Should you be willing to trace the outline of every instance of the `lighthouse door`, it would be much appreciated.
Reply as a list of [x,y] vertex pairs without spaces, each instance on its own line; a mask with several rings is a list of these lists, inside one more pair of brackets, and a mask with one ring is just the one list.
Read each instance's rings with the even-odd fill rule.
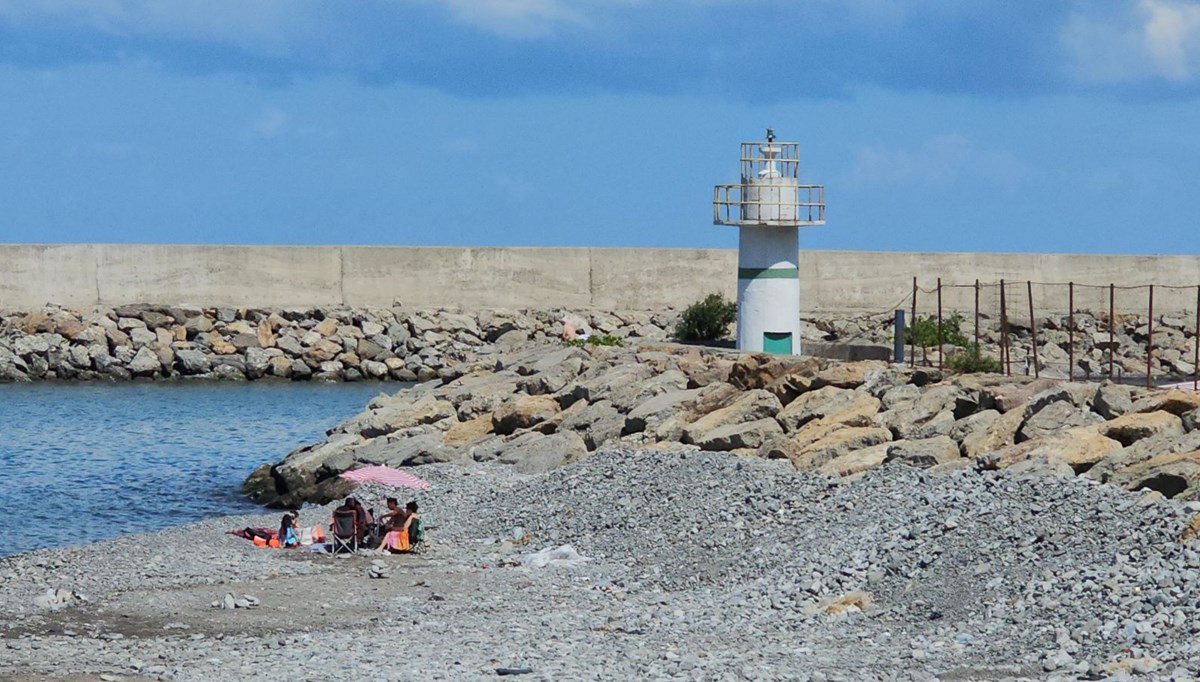
[[763,351],[767,353],[788,355],[792,354],[792,333],[784,333],[764,332],[763,339]]

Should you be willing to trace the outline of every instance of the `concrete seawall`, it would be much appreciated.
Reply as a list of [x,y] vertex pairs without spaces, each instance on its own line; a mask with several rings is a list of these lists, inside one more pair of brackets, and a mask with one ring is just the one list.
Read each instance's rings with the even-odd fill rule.
[[[50,303],[72,307],[140,303],[276,307],[299,305],[387,306],[394,301],[417,307],[657,309],[685,306],[713,290],[733,297],[736,285],[736,251],[712,249],[406,247],[344,246],[243,246],[80,244],[40,245],[0,244],[0,308],[30,308]],[[1063,284],[1034,287],[1038,312],[1067,309],[1067,281],[1094,285],[1188,287],[1200,286],[1200,257],[1039,254],[801,251],[800,260],[803,311],[884,311],[898,305],[906,307],[914,275],[924,289],[933,287],[939,276],[947,284],[1035,281]],[[1196,290],[1164,288],[1156,292],[1156,310],[1195,310]],[[948,309],[970,310],[975,292],[962,288],[945,290],[942,304]],[[1118,310],[1145,310],[1146,292],[1123,292],[1116,301]],[[1076,307],[1107,308],[1107,296],[1097,289],[1078,294]],[[918,308],[926,312],[936,304],[933,296],[921,294]],[[985,295],[984,308],[995,308],[994,293]]]

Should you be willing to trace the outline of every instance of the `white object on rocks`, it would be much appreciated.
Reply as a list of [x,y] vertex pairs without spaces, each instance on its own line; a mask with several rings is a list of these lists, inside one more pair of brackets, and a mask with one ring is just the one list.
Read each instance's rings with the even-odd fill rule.
[[385,579],[390,578],[390,572],[387,562],[380,560],[374,560],[369,567],[367,573],[368,577],[374,579]]
[[227,593],[222,599],[214,601],[210,604],[214,608],[219,608],[227,610],[242,609],[252,609],[257,608],[260,604],[260,599],[251,595],[243,595],[239,598],[235,598],[232,593]]
[[557,548],[547,548],[535,553],[523,556],[520,563],[525,567],[530,568],[563,567],[572,568],[581,566],[592,559],[580,555],[571,545],[563,545]]
[[59,610],[72,605],[77,602],[87,601],[83,597],[73,590],[68,590],[60,588],[49,588],[43,593],[34,598],[34,605],[43,608],[47,608],[53,610]]

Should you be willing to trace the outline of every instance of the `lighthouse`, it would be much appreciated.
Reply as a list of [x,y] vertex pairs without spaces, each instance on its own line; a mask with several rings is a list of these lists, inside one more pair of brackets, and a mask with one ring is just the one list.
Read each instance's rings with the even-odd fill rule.
[[774,131],[768,127],[765,141],[741,143],[740,184],[716,185],[714,192],[714,224],[739,227],[737,319],[737,349],[747,351],[797,355],[800,351],[800,298],[798,256],[798,227],[825,224],[824,186],[799,184],[799,143],[776,141]]

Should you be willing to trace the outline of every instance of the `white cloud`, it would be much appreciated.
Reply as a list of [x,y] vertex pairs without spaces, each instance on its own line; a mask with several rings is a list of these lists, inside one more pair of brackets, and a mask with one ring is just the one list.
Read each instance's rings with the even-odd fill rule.
[[513,37],[531,37],[551,34],[556,26],[565,23],[578,24],[585,23],[585,16],[578,2],[573,3],[566,0],[438,0],[448,7],[457,20],[483,30]]
[[931,139],[914,149],[874,146],[866,146],[857,150],[851,180],[858,183],[871,183],[917,187],[924,186],[948,186],[961,179],[982,180],[1006,189],[1014,188],[1031,176],[1032,170],[1022,161],[1008,152],[979,147],[960,134],[945,134]]
[[168,2],[157,0],[0,0],[0,21],[30,28],[51,26],[90,30],[122,37],[178,38],[224,43],[275,54],[286,54],[295,42],[315,29],[312,23],[314,17],[289,0],[255,0],[251,3],[213,0],[172,0]]
[[1080,13],[1074,13],[1060,34],[1060,41],[1069,54],[1072,73],[1083,82],[1095,84],[1128,83],[1151,79],[1180,83],[1193,82],[1200,73],[1200,3],[1189,0],[1135,0],[1125,11],[1106,16],[1091,16]]

